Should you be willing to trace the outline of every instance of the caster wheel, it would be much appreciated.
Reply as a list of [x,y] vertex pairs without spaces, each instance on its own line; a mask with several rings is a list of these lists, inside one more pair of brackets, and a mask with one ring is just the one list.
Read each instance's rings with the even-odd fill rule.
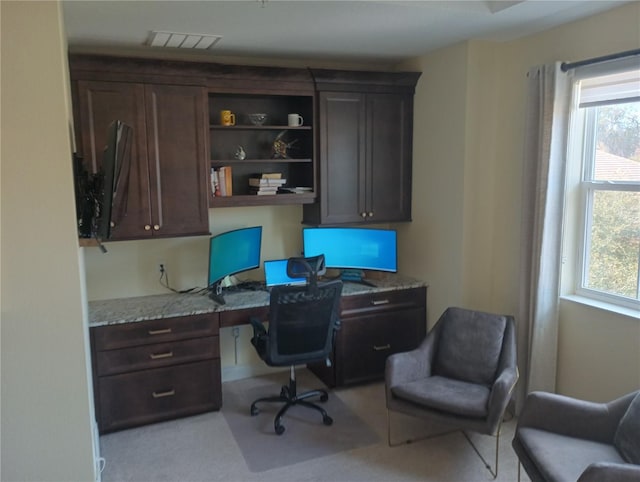
[[323,417],[323,423],[328,426],[329,426],[333,424],[333,420],[330,416],[326,415],[328,416]]
[[255,406],[251,406],[251,411],[250,409],[251,415],[251,416],[255,416],[258,415],[259,411],[259,409]]
[[328,395],[326,394],[322,394],[320,398],[321,403],[322,402],[326,402],[328,399]]
[[281,425],[276,425],[275,427],[275,431],[277,435],[282,435],[285,431],[285,427]]

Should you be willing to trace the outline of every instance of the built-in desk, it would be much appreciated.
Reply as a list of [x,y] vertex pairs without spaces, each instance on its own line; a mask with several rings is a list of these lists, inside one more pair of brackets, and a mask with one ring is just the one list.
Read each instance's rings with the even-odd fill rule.
[[[97,419],[101,433],[202,412],[219,409],[222,403],[220,368],[219,328],[249,323],[251,315],[266,320],[270,294],[265,290],[228,292],[224,294],[226,304],[218,305],[205,294],[167,294],[89,302],[89,320]],[[341,303],[341,328],[336,337],[331,367],[321,364],[308,367],[329,386],[339,386],[382,378],[384,371],[384,362],[390,354],[415,348],[426,335],[426,285],[421,281],[397,275],[386,275],[383,279],[373,280],[375,287],[345,281]]]

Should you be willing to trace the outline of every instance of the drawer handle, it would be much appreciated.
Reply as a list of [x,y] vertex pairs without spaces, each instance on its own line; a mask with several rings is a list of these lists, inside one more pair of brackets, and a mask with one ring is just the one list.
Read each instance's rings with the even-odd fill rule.
[[171,351],[163,353],[161,353],[153,354],[155,353],[150,354],[150,359],[154,360],[158,359],[169,358],[173,356],[173,352]]
[[378,351],[389,350],[391,347],[390,343],[385,345],[381,346],[374,345],[373,347],[374,351]]
[[148,334],[151,335],[167,334],[172,332],[172,329],[170,328],[164,328],[166,329],[148,330]]
[[370,303],[374,306],[377,306],[382,305],[389,304],[389,300],[388,299],[384,299],[382,300],[374,300]]
[[174,396],[175,395],[175,391],[176,390],[172,389],[164,392],[155,392],[155,390],[152,394],[153,398],[161,398],[165,397]]

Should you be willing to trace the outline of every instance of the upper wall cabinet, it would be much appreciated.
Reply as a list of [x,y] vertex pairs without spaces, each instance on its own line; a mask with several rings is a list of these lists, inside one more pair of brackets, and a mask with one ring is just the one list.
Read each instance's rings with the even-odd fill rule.
[[420,73],[379,73],[313,70],[318,96],[318,154],[319,203],[304,206],[303,223],[310,224],[372,223],[411,221],[411,183],[413,116],[413,93]]
[[78,150],[84,159],[88,169],[97,172],[101,164],[108,126],[114,120],[120,120],[134,128],[129,184],[127,188],[125,213],[112,227],[112,240],[137,239],[208,234],[208,176],[206,92],[203,87],[183,85],[167,85],[128,81],[100,81],[83,79],[82,70],[72,70],[72,85]]

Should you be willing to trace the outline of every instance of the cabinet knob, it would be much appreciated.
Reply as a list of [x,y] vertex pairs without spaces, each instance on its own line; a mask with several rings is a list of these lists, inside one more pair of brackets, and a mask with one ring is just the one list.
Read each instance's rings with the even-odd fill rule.
[[154,230],[158,231],[160,228],[161,227],[157,224],[156,223],[153,227]]
[[366,215],[369,217],[373,217],[373,212],[370,212]]
[[361,212],[360,214],[362,218],[366,218],[367,217],[367,213],[365,212]]
[[151,226],[149,225],[145,225],[144,228],[145,231],[149,231],[151,228]]
[[111,228],[115,227],[115,224],[112,220],[110,223],[110,227],[113,227]]

